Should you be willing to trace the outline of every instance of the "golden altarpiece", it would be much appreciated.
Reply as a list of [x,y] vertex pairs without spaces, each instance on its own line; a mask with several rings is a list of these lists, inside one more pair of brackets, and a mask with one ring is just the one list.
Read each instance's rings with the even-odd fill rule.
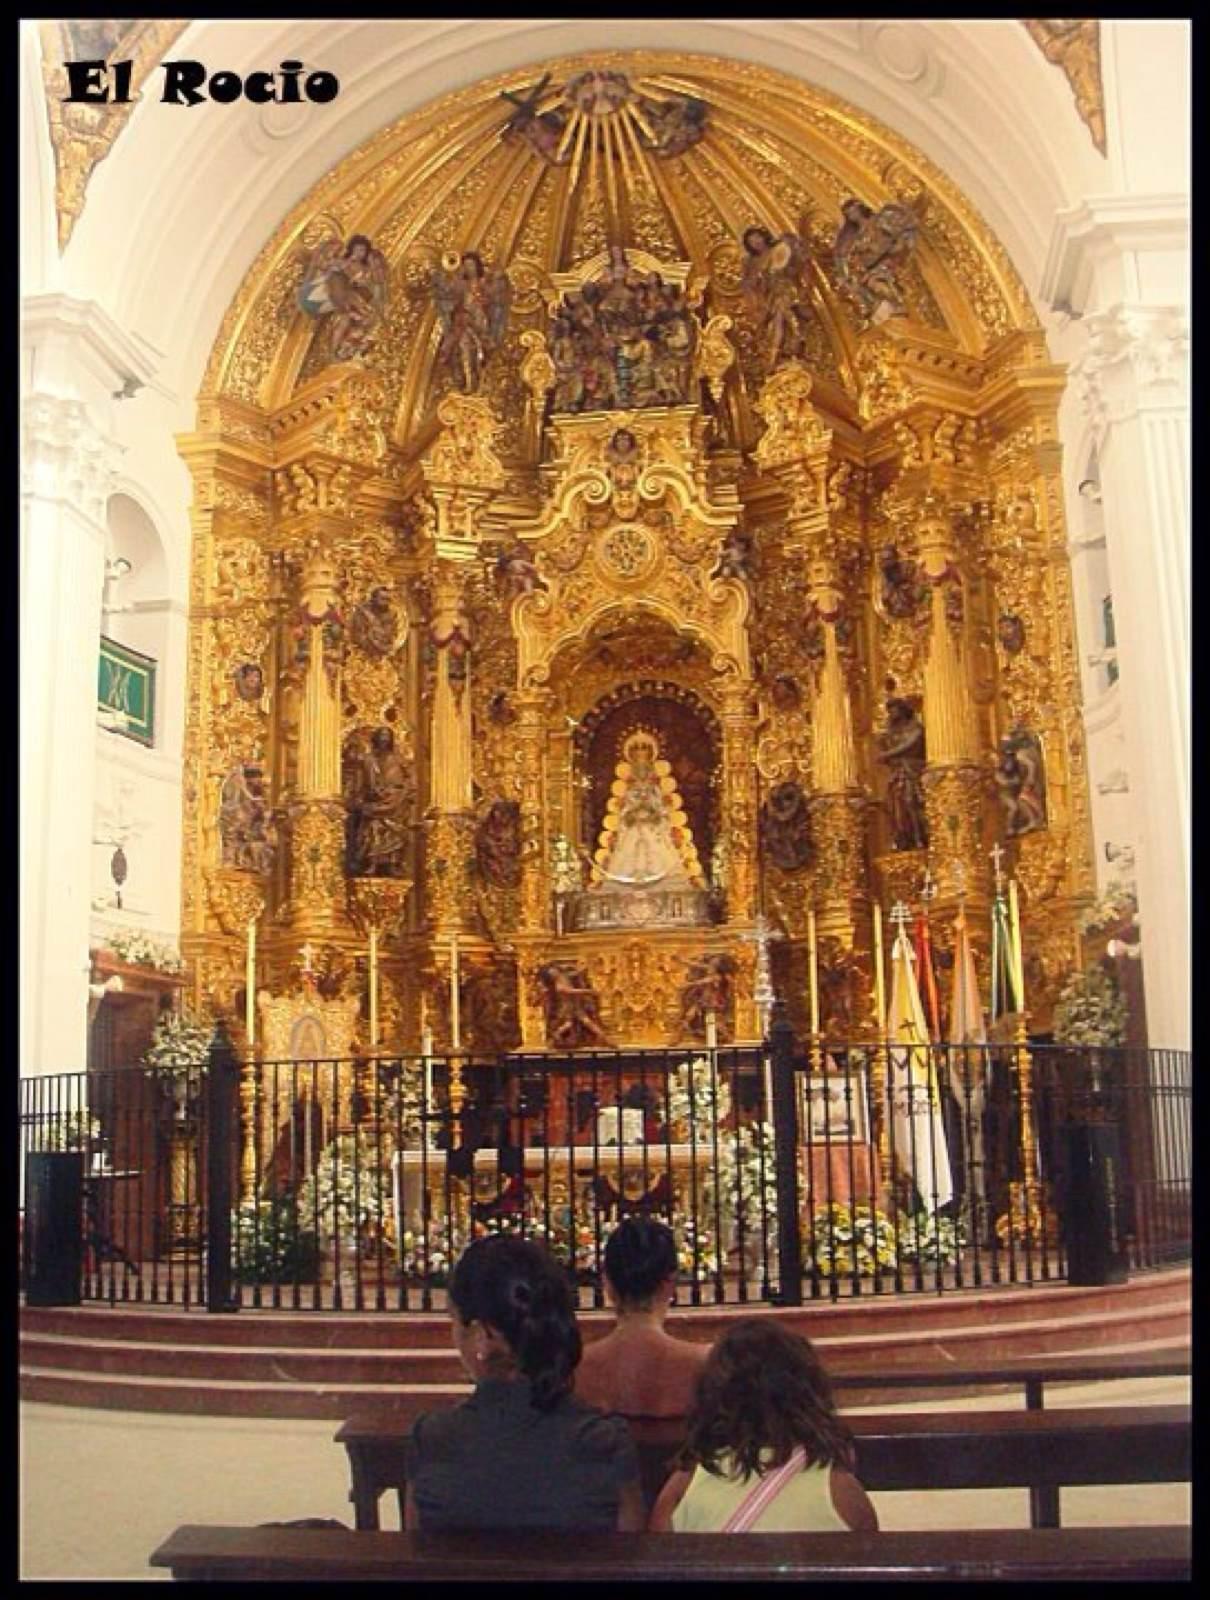
[[[758,1038],[760,928],[771,927],[774,987],[807,1031],[807,917],[815,913],[824,1035],[872,1037],[871,902],[916,901],[928,872],[934,944],[944,960],[960,895],[985,962],[992,847],[1002,843],[1021,892],[1032,1028],[1044,1028],[1059,984],[1079,961],[1078,916],[1093,890],[1087,783],[1056,424],[1063,379],[1005,251],[941,171],[890,131],[822,92],[745,63],[630,53],[546,63],[449,96],[387,128],[335,168],[268,240],[221,326],[184,456],[194,481],[182,939],[195,1001],[243,1017],[251,930],[262,1056],[416,1051],[423,1035],[481,1053],[676,1044],[701,1037],[710,1010],[725,1041]],[[841,249],[843,222],[906,214],[912,239],[883,275]],[[378,269],[353,314],[307,296],[314,266],[341,251]]]

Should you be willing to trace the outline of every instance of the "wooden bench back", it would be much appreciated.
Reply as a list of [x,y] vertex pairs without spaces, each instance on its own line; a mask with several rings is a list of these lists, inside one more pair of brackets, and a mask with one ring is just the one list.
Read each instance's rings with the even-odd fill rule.
[[151,1566],[169,1568],[178,1580],[253,1581],[557,1581],[570,1584],[597,1581],[800,1581],[869,1579],[1058,1581],[1187,1580],[1191,1575],[1191,1530],[1166,1527],[860,1534],[676,1534],[363,1533],[293,1529],[189,1526],[180,1527],[150,1557]]

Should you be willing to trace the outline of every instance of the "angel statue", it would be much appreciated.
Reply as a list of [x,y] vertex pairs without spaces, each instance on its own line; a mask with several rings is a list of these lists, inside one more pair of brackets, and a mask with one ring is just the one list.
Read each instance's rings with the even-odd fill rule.
[[806,346],[806,327],[810,315],[807,303],[806,276],[808,260],[804,222],[802,234],[786,233],[776,238],[763,226],[747,227],[742,237],[745,259],[740,285],[758,329],[759,345],[766,371],[771,373],[781,362],[803,356]]
[[505,271],[487,268],[478,252],[466,251],[461,256],[449,251],[431,275],[431,291],[443,332],[437,358],[438,364],[449,371],[457,388],[464,393],[477,393],[488,358],[500,344],[507,325],[512,289]]
[[364,234],[355,234],[343,246],[338,236],[324,240],[308,257],[297,299],[305,313],[316,318],[330,317],[332,358],[344,361],[364,354],[386,308],[388,273],[387,259]]
[[856,198],[848,198],[841,207],[844,219],[834,241],[833,258],[838,285],[856,300],[865,316],[873,321],[906,314],[897,272],[916,242],[920,222],[915,212],[903,202],[890,202],[875,213],[872,208]]

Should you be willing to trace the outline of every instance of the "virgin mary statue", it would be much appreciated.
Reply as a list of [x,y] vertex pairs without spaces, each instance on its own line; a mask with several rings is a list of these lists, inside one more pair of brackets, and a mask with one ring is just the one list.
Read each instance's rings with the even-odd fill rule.
[[638,729],[623,744],[594,861],[594,883],[585,896],[581,926],[700,922],[707,920],[705,879],[669,762],[660,758],[654,735]]

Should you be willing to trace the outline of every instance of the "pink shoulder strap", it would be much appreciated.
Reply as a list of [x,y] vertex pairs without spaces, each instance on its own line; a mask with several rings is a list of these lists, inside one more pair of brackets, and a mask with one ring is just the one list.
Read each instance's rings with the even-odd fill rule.
[[801,1447],[797,1447],[784,1465],[772,1473],[760,1478],[728,1519],[720,1531],[727,1533],[748,1531],[791,1479],[806,1466],[806,1451]]

